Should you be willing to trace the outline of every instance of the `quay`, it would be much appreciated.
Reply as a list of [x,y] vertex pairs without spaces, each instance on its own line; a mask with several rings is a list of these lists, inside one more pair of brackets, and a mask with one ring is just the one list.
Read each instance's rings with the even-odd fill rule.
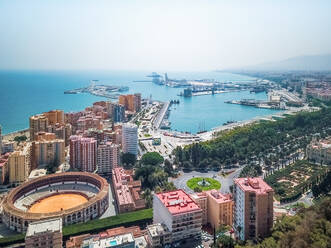
[[153,123],[154,130],[155,129],[159,129],[162,122],[169,108],[170,104],[170,102],[165,102],[162,107],[155,119]]
[[252,107],[268,109],[284,110],[286,108],[283,106],[280,105],[282,104],[269,101],[265,101],[252,99],[242,99],[244,100],[239,100],[225,101],[225,103],[231,104],[235,104],[248,106],[252,106]]

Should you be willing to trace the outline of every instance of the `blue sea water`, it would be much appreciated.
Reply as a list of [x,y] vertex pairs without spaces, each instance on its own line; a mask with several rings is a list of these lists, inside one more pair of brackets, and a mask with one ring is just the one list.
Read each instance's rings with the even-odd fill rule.
[[[103,84],[129,86],[129,91],[125,93],[141,93],[144,98],[152,96],[152,99],[164,101],[175,99],[179,99],[181,104],[172,106],[169,120],[172,125],[172,129],[180,131],[188,131],[194,133],[203,128],[209,130],[214,127],[221,125],[229,120],[234,121],[247,120],[259,116],[272,114],[278,111],[266,109],[260,109],[252,107],[228,104],[223,102],[227,100],[236,100],[244,98],[264,99],[268,96],[264,93],[252,94],[246,91],[226,93],[214,95],[197,96],[190,98],[179,97],[178,94],[184,89],[178,88],[171,88],[154,84],[150,82],[132,82],[135,80],[151,80],[145,76],[151,72],[102,71],[0,71],[0,123],[4,134],[29,127],[28,126],[28,119],[31,115],[55,109],[61,109],[65,111],[79,111],[92,104],[93,102],[107,99],[87,94],[75,94],[77,95],[64,94],[65,90],[73,89],[89,85],[90,80],[97,79]],[[169,78],[204,79],[214,79],[222,82],[229,81],[239,81],[254,80],[253,78],[241,75],[221,72],[168,72]]]

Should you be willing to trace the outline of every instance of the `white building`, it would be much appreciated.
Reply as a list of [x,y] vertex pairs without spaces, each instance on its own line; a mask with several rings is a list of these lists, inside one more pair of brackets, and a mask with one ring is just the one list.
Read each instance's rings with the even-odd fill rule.
[[151,248],[162,247],[163,247],[172,243],[171,233],[170,232],[167,227],[163,224],[158,223],[156,224],[148,225],[146,229],[147,229],[147,240]]
[[100,144],[97,149],[97,161],[98,173],[101,174],[110,174],[112,171],[112,169],[118,166],[120,153],[119,149],[119,145],[111,143],[112,142],[107,142],[104,144]]
[[[2,142],[2,151],[0,151],[1,154],[1,152],[4,153],[12,152],[14,151],[14,147],[15,143],[14,141],[6,141]],[[1,140],[0,143],[1,145]]]
[[201,233],[202,221],[202,211],[198,205],[194,202],[190,196],[186,194],[183,190],[178,190],[164,193],[154,194],[153,203],[153,224],[159,223],[164,224],[172,234],[172,242],[174,242],[185,239],[194,238],[200,238]]
[[125,123],[122,127],[122,147],[123,153],[130,153],[136,155],[138,154],[138,129],[137,125],[129,123]]

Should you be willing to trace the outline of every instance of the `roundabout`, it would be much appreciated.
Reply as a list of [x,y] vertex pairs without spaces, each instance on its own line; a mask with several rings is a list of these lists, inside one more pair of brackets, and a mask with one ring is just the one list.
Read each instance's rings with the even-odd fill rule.
[[196,177],[189,179],[186,183],[189,188],[194,191],[201,190],[201,191],[205,191],[214,189],[218,190],[221,188],[221,184],[219,181],[209,177]]

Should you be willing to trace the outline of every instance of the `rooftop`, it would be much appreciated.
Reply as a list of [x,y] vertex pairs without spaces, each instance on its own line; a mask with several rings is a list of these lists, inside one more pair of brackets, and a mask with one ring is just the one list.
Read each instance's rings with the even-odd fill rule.
[[254,192],[258,195],[266,194],[269,192],[273,192],[273,189],[261,178],[257,177],[255,178],[238,178],[234,180],[235,184],[236,184],[244,191]]
[[162,235],[164,234],[162,233],[169,232],[166,226],[161,224],[162,223],[155,223],[157,224],[148,225],[147,228],[148,231],[152,237],[152,238],[155,237]]
[[223,194],[220,192],[216,190],[209,190],[211,191],[206,191],[207,196],[208,195],[218,203],[223,203],[232,201],[231,196],[230,194]]
[[169,211],[172,214],[180,214],[182,213],[194,211],[201,210],[199,206],[193,201],[191,197],[182,190],[175,190],[177,191],[173,191],[164,193],[155,194]]
[[127,234],[123,234],[111,237],[103,238],[101,236],[101,238],[97,240],[93,240],[93,238],[89,240],[84,240],[83,243],[83,247],[88,244],[90,248],[96,248],[113,247],[128,244],[126,243],[131,243],[135,242],[132,233],[125,233]]
[[26,235],[27,237],[42,233],[49,232],[54,232],[58,231],[62,232],[62,219],[60,218],[56,219],[51,219],[33,222],[29,224]]

